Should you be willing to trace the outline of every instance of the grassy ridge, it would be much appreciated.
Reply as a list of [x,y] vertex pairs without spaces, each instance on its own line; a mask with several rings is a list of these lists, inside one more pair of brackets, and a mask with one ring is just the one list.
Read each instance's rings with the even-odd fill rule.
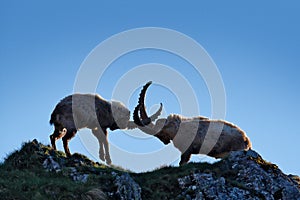
[[[228,159],[224,159],[219,162],[213,164],[203,163],[190,163],[181,167],[165,167],[152,172],[140,173],[134,173],[126,171],[120,168],[109,167],[90,160],[85,156],[75,153],[71,158],[67,158],[63,152],[55,150],[34,140],[30,142],[24,143],[20,149],[10,154],[0,166],[0,199],[119,199],[118,189],[115,183],[116,177],[125,173],[129,174],[133,181],[137,183],[141,188],[141,195],[142,199],[178,199],[182,191],[179,185],[178,179],[187,176],[198,173],[211,174],[216,180],[221,177],[226,178],[226,187],[233,187],[249,191],[251,195],[259,197],[260,194],[253,190],[248,188],[247,184],[236,181],[240,169],[248,167],[248,163],[240,168],[233,167],[233,162]],[[268,173],[274,174],[281,173],[277,166],[271,163],[264,161],[260,156],[256,157],[249,156],[249,160]],[[59,169],[53,170],[44,167],[43,163],[50,157],[60,166]],[[88,178],[82,181],[75,178],[83,175]],[[300,177],[296,176],[291,178],[299,184]],[[195,191],[191,191],[194,196]]]
[[[122,174],[126,170],[113,168],[91,161],[83,155],[75,154],[70,158],[66,158],[64,153],[60,151],[54,151],[48,146],[41,144],[35,140],[31,142],[24,143],[20,149],[10,154],[0,166],[0,191],[1,199],[87,199],[91,192],[97,189],[104,192],[113,194],[116,189],[114,185],[115,174]],[[191,163],[183,167],[165,167],[154,172],[140,173],[129,173],[132,178],[142,187],[142,199],[154,199],[171,198],[180,193],[177,178],[184,176],[197,171],[212,168],[213,165],[207,164],[195,164]],[[43,167],[43,163],[50,155],[54,160],[60,164],[61,168],[58,172],[50,172]],[[85,183],[78,181],[74,181],[70,175],[71,172],[75,167],[78,174],[88,174],[88,179]],[[114,195],[110,196],[105,197],[113,199]]]
[[[110,186],[112,184],[113,178],[110,174],[112,170],[103,165],[98,164],[91,161],[82,155],[76,154],[69,159],[66,159],[65,154],[59,151],[54,151],[49,147],[38,143],[37,141],[34,141],[23,144],[22,148],[9,155],[0,166],[0,191],[1,199],[85,199],[87,193],[95,188],[99,188],[100,184],[102,190],[107,190]],[[51,155],[62,167],[58,172],[48,172],[42,165],[45,159]],[[71,170],[75,167],[78,173],[86,173],[90,175],[86,184],[79,181],[74,181],[70,176]],[[102,174],[101,179],[97,175]]]

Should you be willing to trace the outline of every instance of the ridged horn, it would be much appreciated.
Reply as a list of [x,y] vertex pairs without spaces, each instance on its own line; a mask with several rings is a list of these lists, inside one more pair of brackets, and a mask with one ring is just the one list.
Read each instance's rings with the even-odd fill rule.
[[[141,91],[139,96],[138,105],[135,107],[133,115],[134,122],[139,126],[144,126],[149,124],[153,121],[157,119],[160,114],[161,114],[163,105],[160,102],[160,108],[152,116],[148,117],[146,110],[145,103],[145,98],[146,92],[148,88],[152,83],[152,81],[148,81],[143,87]],[[140,112],[140,117],[139,115]]]

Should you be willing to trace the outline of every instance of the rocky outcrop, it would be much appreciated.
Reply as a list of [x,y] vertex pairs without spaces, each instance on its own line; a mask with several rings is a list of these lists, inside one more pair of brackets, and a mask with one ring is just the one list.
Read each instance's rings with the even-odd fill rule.
[[261,156],[254,151],[251,150],[246,152],[243,151],[233,152],[225,159],[219,163],[221,171],[219,174],[215,173],[193,173],[178,179],[179,185],[182,191],[178,197],[182,197],[186,199],[259,199],[273,199],[277,200],[282,199],[300,199],[299,185],[297,185],[295,181],[281,172],[276,165],[264,161]]
[[225,158],[218,162],[213,164],[203,163],[190,163],[180,167],[166,167],[150,172],[137,174],[118,168],[109,167],[90,160],[83,155],[74,153],[71,158],[67,158],[63,152],[55,151],[51,148],[40,143],[36,140],[23,144],[22,148],[14,152],[5,159],[5,162],[0,165],[0,193],[1,199],[100,199],[120,199],[124,200],[131,199],[223,199],[260,199],[281,200],[300,199],[300,178],[295,175],[286,175],[274,164],[267,162],[256,152],[252,150],[232,152]]
[[118,175],[115,173],[114,172],[115,179],[114,183],[117,187],[117,189],[116,194],[119,199],[124,200],[141,200],[141,188],[132,178],[128,173],[124,173],[120,175]]

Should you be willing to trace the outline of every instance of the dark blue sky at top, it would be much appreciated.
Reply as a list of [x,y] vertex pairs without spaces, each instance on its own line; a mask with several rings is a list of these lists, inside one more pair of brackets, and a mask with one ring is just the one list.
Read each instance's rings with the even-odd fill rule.
[[[36,138],[44,143],[49,143],[49,136],[53,130],[49,123],[49,116],[56,103],[65,96],[72,93],[75,78],[81,64],[86,57],[99,43],[113,35],[133,28],[150,27],[160,27],[172,29],[187,35],[203,46],[216,64],[222,76],[226,92],[226,119],[240,126],[252,140],[253,146],[264,158],[279,165],[284,172],[300,174],[298,157],[300,133],[298,124],[300,110],[299,101],[300,80],[299,75],[300,30],[299,26],[300,14],[300,4],[296,1],[250,1],[246,2],[236,1],[192,1],[179,4],[172,1],[153,1],[149,2],[131,1],[122,2],[112,1],[105,3],[98,1],[75,2],[71,1],[0,1],[0,89],[1,93],[0,116],[2,141],[0,147],[1,158],[20,146],[22,142]],[[153,62],[166,64],[174,67],[187,77],[194,72],[183,70],[180,66],[189,66],[185,62],[165,52],[149,50],[141,52],[135,52],[125,55],[114,63],[103,81],[106,85],[99,85],[97,90],[104,98],[111,99],[111,90],[117,80],[122,74],[117,66],[124,66],[125,73],[130,67]],[[201,106],[204,115],[210,115],[210,103],[207,91],[203,91],[203,82],[197,94],[202,99]],[[111,142],[126,148],[126,143],[121,141],[130,142],[130,138],[115,132],[110,134]],[[79,138],[75,137],[70,143],[71,151],[85,153]],[[174,105],[165,105],[168,113],[180,111],[174,98],[166,94],[160,96],[174,101]],[[154,95],[162,92],[159,87],[154,85],[151,89]],[[130,102],[129,109],[133,108],[137,90]],[[147,97],[149,104],[157,102],[157,98]],[[147,142],[163,146],[154,139]],[[197,89],[196,80],[191,80],[191,84]],[[128,145],[129,151],[135,151],[132,145]]]

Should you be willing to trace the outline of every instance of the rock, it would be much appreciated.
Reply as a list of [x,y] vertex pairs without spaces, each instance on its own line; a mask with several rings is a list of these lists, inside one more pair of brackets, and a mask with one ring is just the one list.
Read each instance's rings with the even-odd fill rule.
[[94,188],[82,195],[81,194],[81,199],[84,200],[106,200],[107,198],[107,197],[104,192],[100,189],[98,188]]
[[44,161],[42,165],[43,165],[43,167],[49,171],[53,171],[57,172],[61,171],[61,167],[58,163],[53,160],[52,156],[48,156]]
[[71,167],[70,170],[70,172],[71,170],[70,175],[74,181],[83,182],[81,183],[86,183],[88,179],[88,176],[90,175],[86,174],[82,174],[77,171],[75,167]]
[[[23,144],[21,149],[17,150],[8,156],[2,164],[0,168],[0,197],[4,196],[8,199],[116,199],[186,199],[190,200],[207,199],[249,199],[300,200],[300,180],[299,176],[293,175],[286,175],[274,164],[267,162],[256,152],[252,150],[231,152],[227,157],[213,164],[205,163],[191,163],[178,167],[163,167],[152,172],[138,173],[130,173],[118,170],[89,160],[86,156],[74,153],[71,157],[66,157],[64,153],[59,151],[54,151],[50,146],[46,146],[35,140]],[[24,187],[14,187],[23,182]],[[33,177],[33,181],[25,177]],[[73,190],[74,186],[78,189]],[[52,175],[48,174],[56,173]]]
[[185,199],[187,196],[187,194],[193,198],[191,199],[238,199],[255,199],[255,197],[254,196],[250,196],[250,192],[247,191],[236,187],[231,187],[227,184],[225,179],[224,177],[216,178],[211,174],[201,173],[195,173],[190,175],[179,179],[179,183],[180,187],[183,191],[182,195]]
[[266,199],[300,199],[300,191],[295,180],[287,176],[280,171],[276,165],[264,161],[260,155],[254,151],[250,150],[247,152],[243,151],[233,152],[226,158],[220,161],[219,165],[221,169],[216,173],[192,173],[192,174],[178,179],[178,183],[183,192],[178,197],[178,198],[190,196],[193,199]]
[[132,179],[128,173],[123,173],[121,176],[117,175],[115,180],[114,183],[117,187],[116,195],[119,199],[124,200],[138,200],[142,199],[141,196],[141,187]]
[[288,176],[296,185],[297,183],[299,190],[300,188],[300,177],[296,175],[289,174]]

